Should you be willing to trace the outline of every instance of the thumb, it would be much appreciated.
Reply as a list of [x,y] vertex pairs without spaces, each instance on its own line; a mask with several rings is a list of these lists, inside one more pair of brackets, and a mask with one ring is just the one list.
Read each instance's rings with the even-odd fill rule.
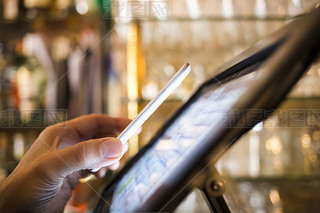
[[120,140],[115,138],[104,138],[100,139],[94,139],[78,143],[78,144],[57,151],[56,157],[57,161],[56,172],[64,177],[76,171],[81,170],[90,169],[100,167],[104,167],[112,164],[116,162],[121,158],[123,154],[122,149],[122,144]]

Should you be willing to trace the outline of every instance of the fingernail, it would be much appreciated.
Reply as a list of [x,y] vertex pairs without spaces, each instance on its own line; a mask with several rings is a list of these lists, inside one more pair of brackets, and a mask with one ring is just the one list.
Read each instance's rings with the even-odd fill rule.
[[121,140],[113,139],[109,139],[105,141],[103,141],[103,143],[101,145],[102,152],[106,158],[114,158],[118,157],[122,155],[122,145],[120,141]]

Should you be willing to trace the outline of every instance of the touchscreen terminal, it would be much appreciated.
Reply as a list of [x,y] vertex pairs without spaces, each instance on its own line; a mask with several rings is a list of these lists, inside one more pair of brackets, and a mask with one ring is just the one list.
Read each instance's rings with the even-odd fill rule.
[[256,119],[247,113],[237,121],[244,121],[250,126],[243,126],[233,123],[232,114],[237,110],[257,109],[272,110],[277,106],[308,67],[320,50],[319,30],[320,16],[320,7],[317,10],[304,18],[298,19],[271,36],[263,40],[235,58],[227,64],[227,68],[222,70],[218,75],[202,85],[196,92],[166,123],[153,138],[113,179],[104,190],[94,212],[131,212],[173,210],[174,206],[168,208],[169,203],[177,194],[181,192],[179,187],[185,187],[187,178],[191,178],[191,173],[212,154],[222,146],[226,148],[240,136],[252,127],[248,122],[259,122],[267,116]]
[[256,80],[259,76],[258,72],[253,72],[260,64],[256,64],[250,68],[229,77],[210,86],[203,88],[200,93],[171,124],[156,141],[127,172],[115,185],[112,194],[111,206],[106,205],[105,208],[112,212],[131,212],[137,210],[142,203],[148,199],[148,197],[156,188],[161,186],[163,180],[169,177],[172,172],[179,166],[179,163],[185,161],[189,153],[197,147],[197,143],[202,137],[206,137],[206,132],[211,131],[223,121],[236,102],[247,89],[247,85]]

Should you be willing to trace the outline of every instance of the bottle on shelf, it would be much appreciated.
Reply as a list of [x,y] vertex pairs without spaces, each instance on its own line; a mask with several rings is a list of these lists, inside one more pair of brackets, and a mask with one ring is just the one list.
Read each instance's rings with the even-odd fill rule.
[[18,68],[16,72],[17,78],[17,85],[19,100],[19,109],[21,113],[21,118],[23,122],[27,122],[31,120],[32,111],[34,110],[43,109],[45,105],[45,93],[44,95],[46,80],[46,75],[43,69],[36,58],[33,54],[33,49],[27,49],[31,47],[22,43],[18,44],[22,46],[20,48],[18,45],[17,53],[17,57],[21,60],[21,64]]
[[19,14],[19,1],[17,0],[4,0],[2,4],[3,4],[3,19],[7,21],[13,21],[18,18]]
[[[38,60],[33,56],[32,51],[28,50],[27,45],[24,45],[23,40],[16,42],[15,50],[11,54],[11,59],[8,59],[9,63],[6,63],[5,68],[1,72],[1,110],[6,110],[6,112],[13,111],[10,113],[5,113],[8,115],[6,119],[11,121],[7,124],[11,127],[15,127],[16,123],[11,123],[16,121],[18,114],[20,114],[22,123],[26,123],[30,121],[36,110],[43,109],[45,106],[45,94],[44,94],[46,82],[46,75],[43,69],[39,64]],[[2,57],[0,53],[0,62]]]

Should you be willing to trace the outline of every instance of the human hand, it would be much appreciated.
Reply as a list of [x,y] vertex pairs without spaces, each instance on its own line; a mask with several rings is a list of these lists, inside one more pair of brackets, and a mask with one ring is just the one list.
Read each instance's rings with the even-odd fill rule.
[[[89,174],[89,169],[108,166],[115,168],[126,149],[118,139],[112,138],[129,124],[130,120],[123,118],[114,118],[104,115],[95,115],[83,116],[69,121],[51,126],[45,129],[39,136],[13,172],[3,182],[0,186],[0,212],[63,212],[64,208],[72,193],[72,191],[79,183],[79,179]],[[96,173],[100,177],[105,171],[105,167]]]

